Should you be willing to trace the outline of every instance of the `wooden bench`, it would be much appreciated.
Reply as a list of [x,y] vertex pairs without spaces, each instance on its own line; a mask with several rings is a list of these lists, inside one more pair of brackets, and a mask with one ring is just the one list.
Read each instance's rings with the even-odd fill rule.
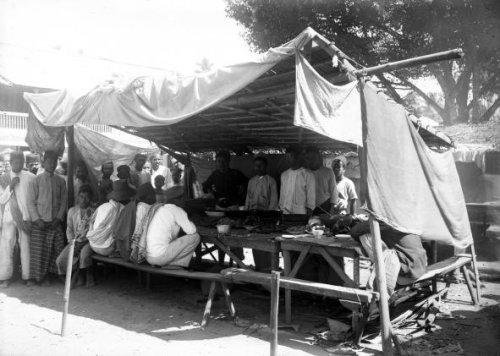
[[183,269],[165,269],[142,264],[140,265],[125,261],[120,258],[112,258],[94,254],[92,257],[94,263],[99,262],[116,265],[150,274],[154,274],[166,276],[200,280],[205,281],[210,281],[210,288],[201,324],[204,329],[207,326],[216,290],[217,283],[220,284],[224,294],[226,302],[231,318],[235,319],[235,308],[231,298],[230,291],[227,285],[227,280],[221,273],[216,273],[197,271],[191,271]]

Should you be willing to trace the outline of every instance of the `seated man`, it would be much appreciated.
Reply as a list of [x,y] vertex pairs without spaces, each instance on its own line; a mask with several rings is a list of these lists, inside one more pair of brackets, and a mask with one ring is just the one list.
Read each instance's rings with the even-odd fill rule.
[[343,156],[339,156],[334,159],[332,163],[332,167],[335,177],[337,184],[337,188],[339,197],[338,202],[337,209],[338,213],[354,215],[356,202],[358,198],[356,192],[354,183],[348,178],[344,176],[347,159]]
[[102,176],[98,183],[98,202],[101,204],[107,202],[107,196],[112,190],[113,182],[111,178],[112,174],[113,174],[114,168],[113,162],[105,162],[101,167]]
[[113,189],[111,193],[109,193],[109,201],[99,206],[95,212],[92,218],[89,229],[87,233],[87,238],[93,251],[104,256],[108,256],[114,252],[115,246],[114,239],[112,234],[120,212],[127,203],[135,196],[136,192],[128,183],[126,180],[121,179],[113,182]]
[[[403,233],[381,223],[380,228],[384,261],[385,265],[387,286],[389,297],[394,292],[399,276],[407,284],[419,278],[426,271],[427,265],[427,257],[426,252],[422,245],[420,237],[416,235]],[[373,253],[372,236],[370,230],[369,222],[361,222],[352,228],[350,232],[352,237],[359,240],[368,257],[374,262],[375,261]],[[374,271],[368,283],[368,287],[373,288]]]
[[[157,209],[151,219],[147,228],[146,237],[146,261],[152,265],[161,266],[187,267],[188,266],[194,252],[200,241],[200,237],[197,232],[196,227],[188,218],[187,214],[183,209],[171,204],[166,204]],[[181,229],[187,235],[179,236]]]
[[[72,279],[77,281],[77,285],[83,285],[85,276],[88,287],[93,284],[92,274],[89,269],[92,264],[90,257],[92,252],[86,236],[91,218],[95,210],[91,207],[92,195],[92,191],[89,185],[82,185],[79,189],[75,206],[69,209],[67,216],[67,225],[66,234],[68,242],[75,240],[73,265],[73,269],[78,266],[77,272]],[[56,263],[59,275],[66,274],[70,245],[68,244],[62,251],[56,259]],[[78,273],[83,271],[87,273]]]
[[172,171],[172,185],[164,191],[166,203],[176,205],[183,208],[184,202],[184,186],[181,181],[182,175],[182,169],[178,167],[174,167]]

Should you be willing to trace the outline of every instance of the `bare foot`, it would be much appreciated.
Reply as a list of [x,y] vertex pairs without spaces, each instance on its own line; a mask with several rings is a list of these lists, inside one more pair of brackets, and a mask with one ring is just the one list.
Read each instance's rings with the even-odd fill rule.
[[35,282],[31,280],[27,280],[26,282],[26,286],[29,287],[35,286],[36,284]]
[[7,288],[10,284],[10,280],[5,280],[0,283],[0,288]]

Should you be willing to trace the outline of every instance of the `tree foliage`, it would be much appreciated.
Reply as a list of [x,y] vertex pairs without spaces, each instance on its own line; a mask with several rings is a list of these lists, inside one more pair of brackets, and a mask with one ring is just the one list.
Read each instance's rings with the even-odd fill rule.
[[313,28],[335,42],[338,47],[365,66],[372,66],[380,63],[404,59],[459,47],[465,51],[465,59],[455,62],[442,62],[399,71],[395,74],[407,85],[413,86],[407,79],[431,76],[437,80],[443,92],[444,104],[440,104],[424,93],[418,92],[446,123],[476,121],[480,116],[478,101],[485,98],[497,100],[500,82],[500,0],[381,0],[377,1],[355,0],[226,0],[226,13],[244,27],[246,39],[255,50],[264,50],[282,44],[295,36],[308,26]]

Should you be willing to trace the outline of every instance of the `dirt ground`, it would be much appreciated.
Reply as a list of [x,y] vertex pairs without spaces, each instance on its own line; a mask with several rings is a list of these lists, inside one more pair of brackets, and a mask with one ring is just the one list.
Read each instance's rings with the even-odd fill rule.
[[[245,287],[233,291],[233,296],[239,318],[236,325],[227,319],[224,298],[219,299],[214,305],[213,311],[214,317],[205,331],[199,326],[204,308],[199,282],[157,277],[153,279],[152,291],[147,290],[139,285],[135,273],[119,269],[113,271],[92,288],[78,288],[72,291],[67,335],[64,339],[59,335],[61,318],[63,285],[59,283],[48,287],[27,287],[16,281],[9,288],[0,290],[0,355],[156,355],[160,354],[177,355],[269,355],[269,330],[266,326],[269,307],[269,299],[265,292]],[[500,355],[500,268],[498,263],[482,264],[481,270],[485,279],[483,291],[482,307],[473,307],[465,285],[454,285],[446,305],[451,315],[437,320],[438,330],[410,341],[405,348],[411,354],[437,354]],[[301,326],[299,331],[280,330],[279,355],[324,355],[336,353],[335,342],[318,343],[314,333],[327,325],[324,316],[338,315],[339,309],[335,302],[308,298],[301,300],[294,299],[294,322]],[[372,350],[366,348],[355,351],[347,349],[348,354],[373,354]]]

